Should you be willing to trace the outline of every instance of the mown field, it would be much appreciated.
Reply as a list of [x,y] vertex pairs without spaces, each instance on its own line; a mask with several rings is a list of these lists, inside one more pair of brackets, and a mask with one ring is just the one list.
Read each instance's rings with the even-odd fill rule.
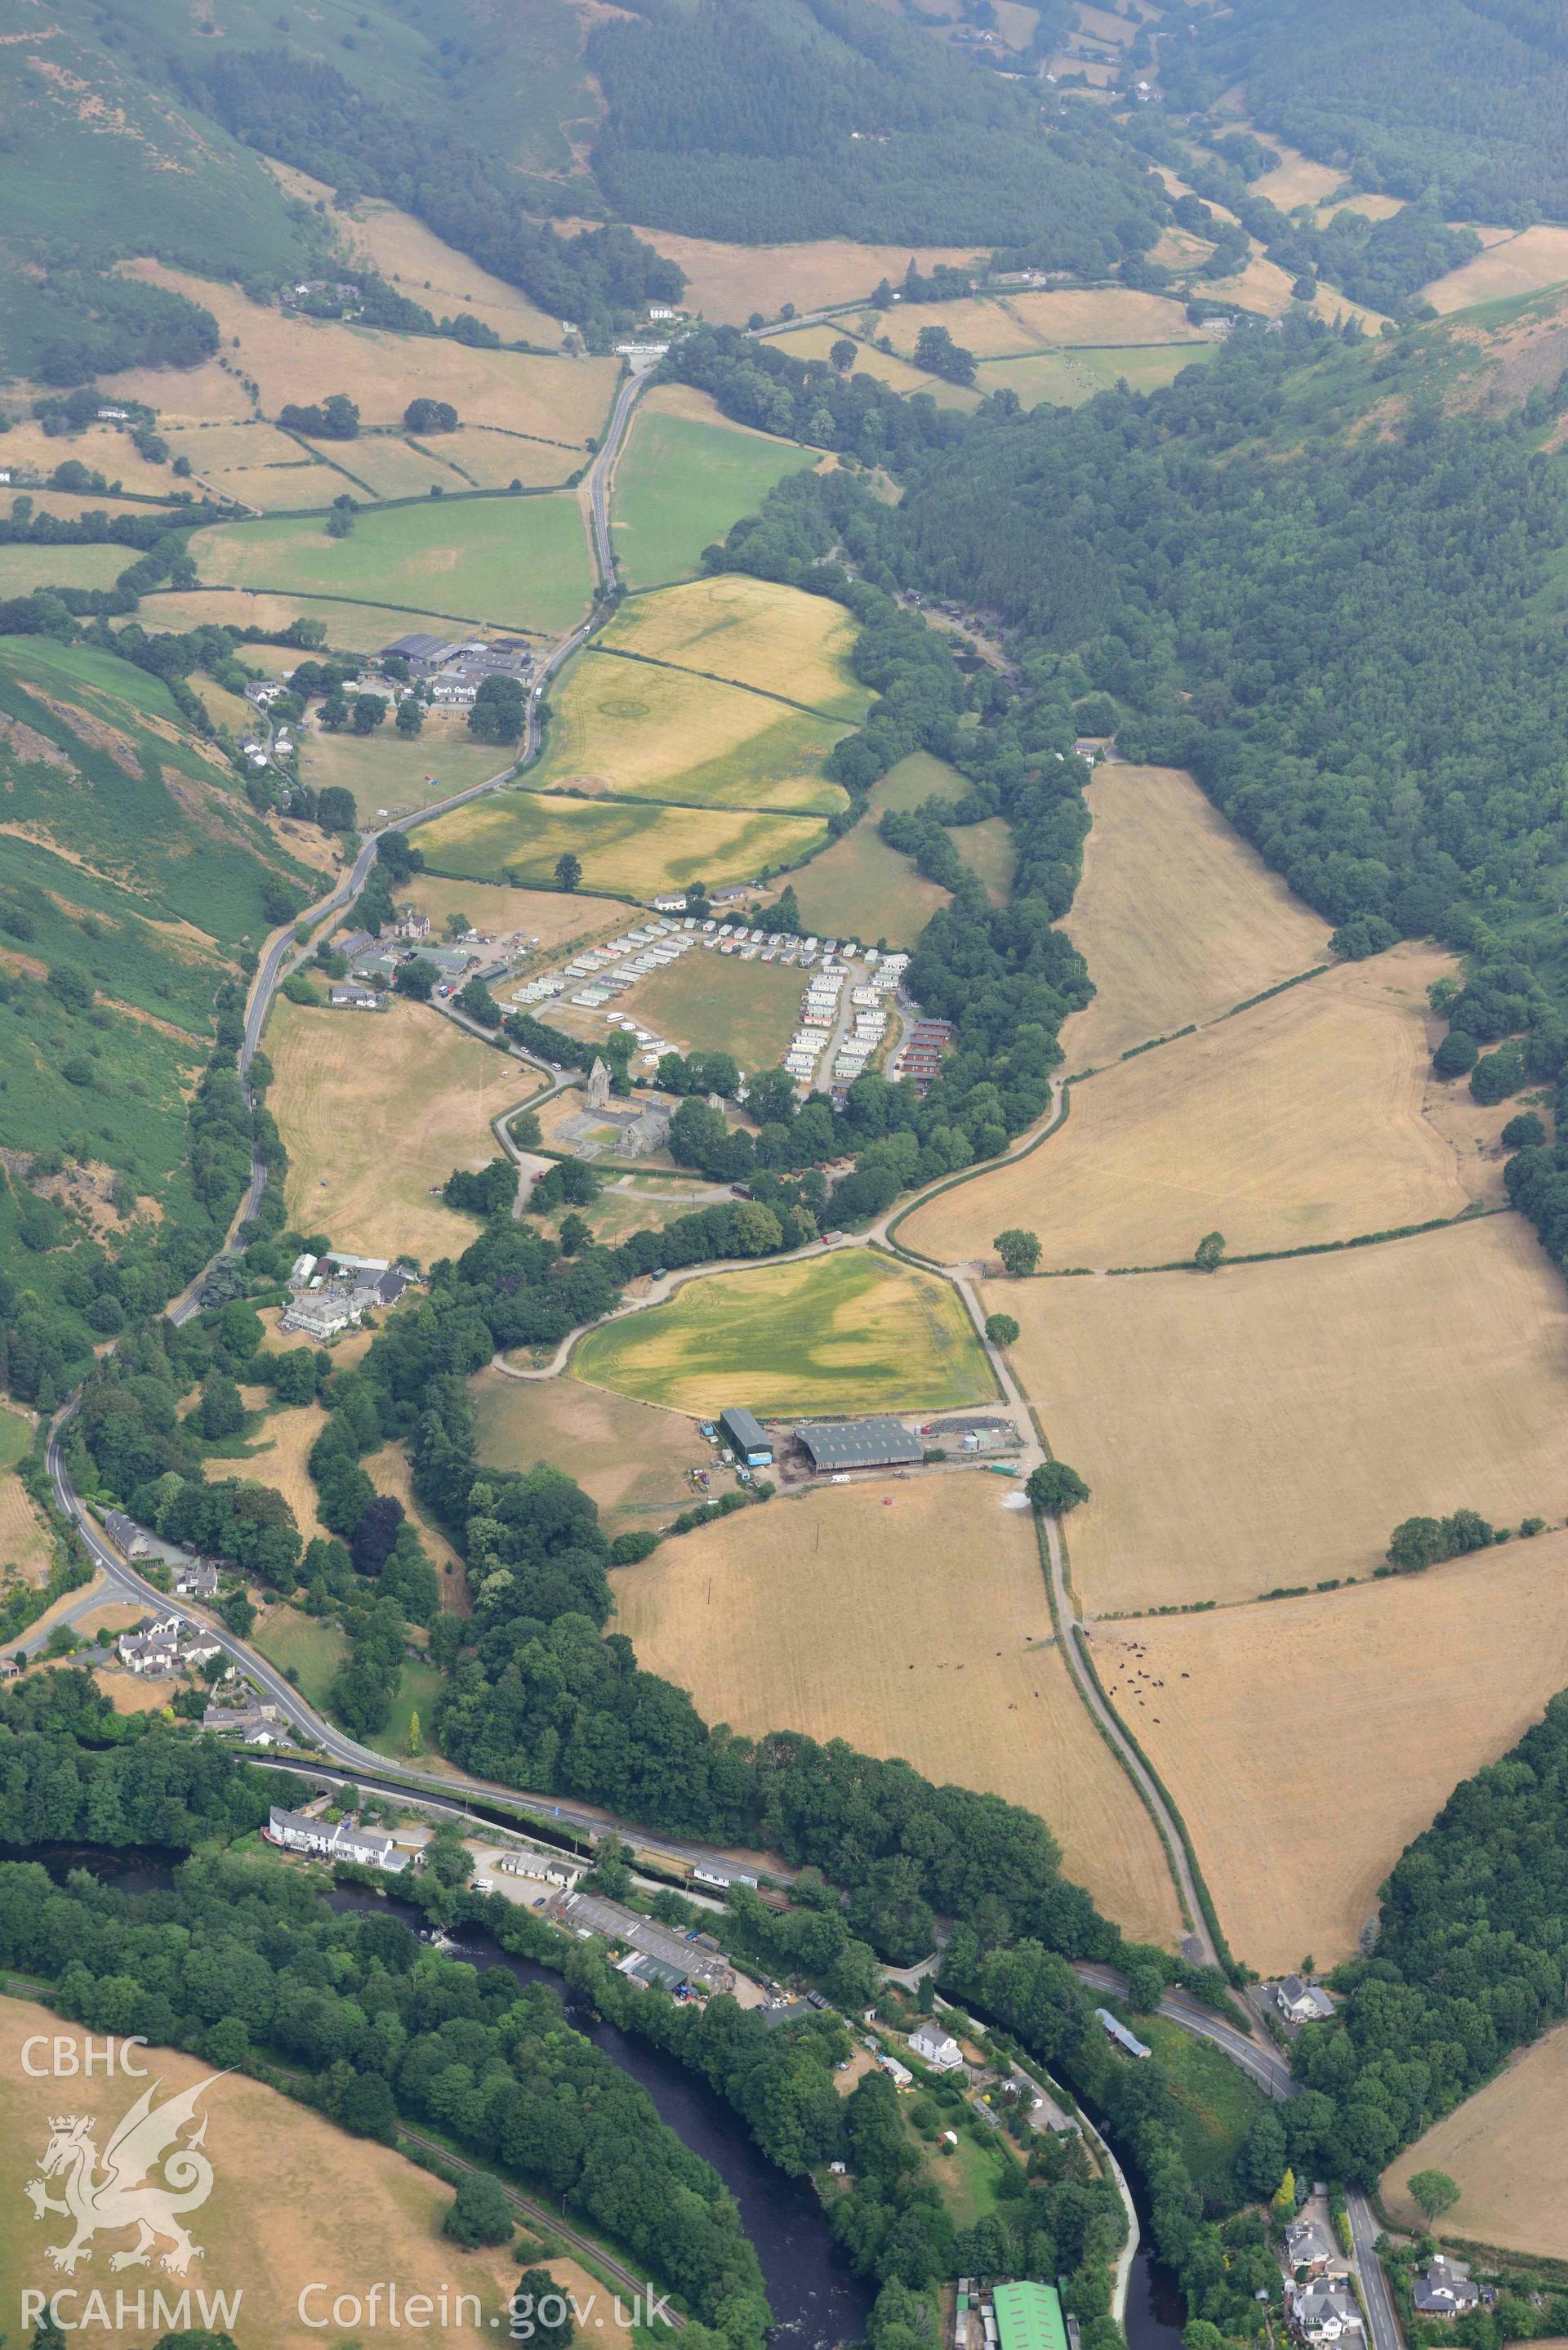
[[770,696],[690,673],[588,649],[574,658],[560,682],[551,688],[549,726],[544,755],[528,772],[528,787],[538,792],[647,800],[712,809],[772,809],[801,815],[831,813],[846,804],[846,795],[822,772],[827,754],[846,727],[843,722],[809,715]]
[[1568,281],[1568,226],[1539,223],[1490,244],[1484,252],[1422,288],[1422,298],[1445,315],[1505,298],[1515,297]]
[[1111,1061],[1129,1047],[1216,1014],[1326,960],[1329,926],[1300,903],[1182,771],[1117,764],[1097,767],[1086,796],[1094,823],[1085,846],[1084,874],[1064,927],[1087,962],[1098,994],[1085,1012],[1073,1015],[1063,1030],[1065,1075]]
[[223,421],[175,428],[167,436],[173,454],[188,458],[195,482],[208,487],[218,497],[231,497],[267,510],[324,506],[348,485],[337,466],[311,454],[298,441],[257,417],[242,421]]
[[803,976],[798,970],[696,951],[652,973],[621,1001],[626,1013],[683,1051],[729,1051],[749,1072],[778,1062],[799,1020]]
[[1013,1367],[1041,1410],[1051,1446],[1088,1481],[1095,1497],[1072,1520],[1073,1582],[1088,1613],[1252,1597],[1268,1589],[1373,1573],[1399,1520],[1472,1506],[1501,1524],[1568,1511],[1568,1305],[1560,1277],[1522,1221],[1507,1214],[1363,1250],[1194,1273],[987,1284],[985,1310],[1011,1312],[1023,1326]]
[[[203,1473],[210,1482],[233,1478],[254,1479],[280,1492],[294,1513],[302,1539],[306,1543],[327,1531],[317,1515],[317,1488],[307,1468],[308,1457],[327,1419],[325,1410],[317,1404],[271,1409],[242,1454],[210,1455],[203,1462]],[[249,1409],[264,1409],[271,1402],[270,1390],[241,1390]]]
[[945,325],[954,340],[982,360],[1014,357],[1046,348],[1104,348],[1120,345],[1199,345],[1207,338],[1187,321],[1182,305],[1173,298],[1120,287],[978,296],[956,302],[900,306],[886,316],[885,330],[900,356],[910,358],[923,327]]
[[[745,325],[754,310],[775,318],[788,301],[802,311],[869,296],[883,276],[897,284],[911,258],[911,247],[867,244],[834,238],[773,245],[745,245],[690,237],[660,229],[638,228],[635,233],[680,266],[689,280],[682,307],[718,324]],[[912,251],[919,267],[927,272],[938,261],[962,267],[979,257],[969,248],[916,248]],[[562,233],[570,234],[574,223],[561,222]]]
[[497,1152],[489,1120],[533,1089],[529,1072],[460,1032],[432,1011],[400,1001],[378,1014],[300,1007],[280,998],[267,1027],[265,1045],[276,1074],[268,1099],[290,1158],[286,1196],[291,1216],[303,1230],[329,1232],[337,1246],[388,1259],[406,1251],[422,1263],[460,1252],[480,1227],[430,1195],[455,1168],[482,1169]]
[[306,1616],[300,1607],[284,1604],[270,1610],[258,1620],[254,1645],[282,1672],[294,1671],[302,1694],[318,1710],[325,1707],[330,1683],[348,1653],[348,1639],[337,1624]]
[[711,886],[752,879],[805,856],[826,837],[826,827],[812,817],[715,807],[665,806],[655,801],[578,800],[520,787],[492,795],[438,818],[421,829],[421,845],[431,864],[444,875],[527,884],[549,882],[560,855],[571,852],[581,861],[585,888],[641,898],[684,887],[700,879]]
[[1562,2260],[1568,2259],[1568,2213],[1561,2189],[1568,2161],[1568,2025],[1560,2025],[1516,2056],[1504,2071],[1429,2130],[1390,2166],[1381,2183],[1382,2201],[1397,2225],[1425,2233],[1428,2225],[1408,2194],[1407,2180],[1425,2169],[1440,2168],[1460,2188],[1460,2199],[1434,2232]]
[[318,520],[269,519],[213,527],[193,534],[190,548],[203,585],[379,601],[441,617],[555,632],[570,628],[585,610],[591,592],[591,563],[580,512],[574,498],[564,496],[489,498],[397,507],[360,514],[349,536],[334,541]]
[[1451,967],[1451,958],[1412,945],[1368,962],[1343,965],[1209,1028],[1105,1069],[1075,1090],[1067,1125],[1041,1149],[936,1197],[901,1228],[900,1237],[921,1253],[957,1262],[989,1255],[995,1232],[1019,1223],[1041,1234],[1045,1268],[1160,1264],[1188,1258],[1203,1233],[1221,1228],[1231,1253],[1314,1244],[1460,1213],[1471,1199],[1470,1170],[1428,1114],[1430,1096],[1453,1090],[1430,1078],[1429,1055],[1439,1031],[1428,1008],[1427,985]]
[[723,538],[737,519],[755,511],[776,481],[810,464],[811,458],[788,442],[752,431],[726,418],[707,395],[684,385],[662,385],[643,395],[634,413],[630,435],[616,464],[612,520],[616,557],[622,580],[634,590],[692,577],[705,546]]
[[[286,403],[308,404],[344,390],[357,402],[364,426],[400,426],[409,400],[426,396],[454,404],[463,423],[502,427],[581,449],[606,421],[619,369],[614,359],[571,359],[476,348],[440,337],[410,337],[337,321],[315,320],[251,302],[239,289],[142,260],[127,265],[129,274],[171,287],[202,304],[217,318],[223,336],[223,358],[179,373],[142,370],[104,379],[106,391],[146,400],[171,421],[255,412],[240,377],[257,384],[260,412],[273,418]],[[351,443],[333,451],[351,461]]]
[[909,1481],[881,1480],[770,1503],[702,1529],[615,1576],[616,1629],[630,1636],[641,1664],[689,1689],[705,1715],[749,1735],[785,1727],[908,1761],[930,1779],[994,1793],[1039,1813],[1062,1842],[1064,1867],[1132,1937],[1170,1945],[1180,1929],[1168,1871],[1148,1815],[1088,1718],[1055,1646],[1032,1519],[1001,1481],[980,1471]]
[[937,1409],[981,1400],[995,1392],[992,1376],[960,1300],[949,1284],[857,1249],[688,1281],[668,1303],[590,1331],[574,1356],[573,1371],[584,1381],[677,1409],[711,1416],[733,1400],[769,1414]]
[[732,572],[628,599],[595,640],[599,645],[803,703],[827,717],[856,723],[863,719],[873,695],[854,675],[849,663],[859,628],[843,606],[779,584]]
[[1125,380],[1132,390],[1145,393],[1166,385],[1189,366],[1207,364],[1219,346],[1212,342],[1105,348],[1077,347],[982,362],[977,380],[981,390],[987,394],[1011,389],[1026,409],[1044,402],[1073,407]]
[[[313,594],[270,592],[238,588],[156,592],[142,600],[140,619],[151,628],[182,630],[210,623],[244,629],[254,626],[275,632],[301,617],[319,620],[327,629],[333,650],[363,653],[378,650],[404,634],[431,626],[432,616],[417,608],[396,608],[370,602],[346,601]],[[277,665],[291,668],[300,656],[262,645],[244,648],[246,663],[265,670]]]
[[24,597],[37,588],[108,588],[136,558],[135,550],[109,544],[63,545],[11,544],[0,546],[0,598]]
[[607,1533],[654,1530],[693,1502],[686,1469],[711,1466],[715,1455],[687,1416],[651,1406],[570,1378],[524,1382],[488,1368],[470,1383],[478,1431],[479,1459],[485,1466],[524,1471],[544,1461],[575,1479],[597,1504]]
[[[201,2294],[228,2293],[242,2303],[241,2326],[254,2350],[291,2350],[316,2338],[298,2319],[299,2296],[312,2284],[327,2286],[306,2308],[326,2308],[337,2295],[368,2296],[372,2286],[395,2275],[400,2297],[449,2295],[454,2318],[442,2328],[443,2339],[470,2350],[492,2342],[516,2284],[517,2264],[504,2246],[453,2255],[440,2231],[452,2190],[388,2147],[346,2136],[326,2118],[235,2072],[219,2073],[194,2057],[166,2047],[156,2052],[161,2099],[212,2078],[199,2110],[208,2116],[204,2146],[214,2173],[212,2193],[190,2224],[204,2257],[179,2282],[154,2268],[118,2281],[133,2294],[145,2283],[151,2308],[156,2288],[171,2306],[189,2285],[194,2313]],[[10,2210],[25,2211],[24,2183],[35,2175],[61,2099],[57,2079],[30,2077],[22,2066],[22,2043],[32,2034],[63,2034],[83,2045],[89,2035],[39,2005],[8,1997],[0,2001],[0,2051],[9,2081],[8,2126],[0,2152],[0,2189]],[[67,2241],[70,2221],[48,2214],[48,2225],[9,2226],[0,2237],[0,2292],[14,2310],[26,2289],[47,2295],[60,2284],[46,2248]],[[608,2295],[573,2263],[552,2259],[552,2275],[603,2310],[605,2350],[628,2350],[629,2335],[614,2323]],[[91,2294],[82,2287],[72,2338],[87,2350],[109,2350],[124,2334],[91,2323]],[[98,2081],[92,2103],[114,2119],[129,2107],[136,2084]],[[99,2262],[133,2243],[130,2228],[99,2234]],[[479,2305],[472,2323],[456,2322],[459,2293]],[[341,2225],[344,2200],[353,2203],[355,2227]],[[115,2310],[113,2284],[104,2283],[106,2316]]]
[[[1294,1967],[1307,1951],[1324,1968],[1351,1954],[1377,1908],[1378,1889],[1404,1847],[1428,1825],[1457,1783],[1509,1751],[1568,1678],[1568,1536],[1558,1531],[1409,1575],[1346,1589],[1193,1616],[1099,1624],[1091,1650],[1104,1685],[1178,1803],[1236,1956],[1266,1973]],[[1080,1565],[1075,1518],[1074,1573]]]
[[536,940],[543,951],[615,932],[614,926],[624,921],[624,910],[618,903],[554,891],[530,890],[467,880],[454,881],[421,872],[399,891],[398,903],[410,902],[430,916],[439,934],[451,918],[462,914],[465,923],[492,937],[508,936],[520,931]]

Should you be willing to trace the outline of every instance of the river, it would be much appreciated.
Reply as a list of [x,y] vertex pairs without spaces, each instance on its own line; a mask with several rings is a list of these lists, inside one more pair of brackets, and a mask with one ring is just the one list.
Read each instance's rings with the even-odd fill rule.
[[[647,2091],[660,2116],[689,2149],[711,2165],[737,2202],[743,2228],[756,2250],[775,2321],[772,2339],[794,2350],[834,2350],[834,2345],[863,2339],[873,2295],[851,2272],[830,2235],[823,2210],[809,2182],[789,2178],[767,2162],[730,2106],[671,2056],[628,2035],[573,2000],[558,1973],[506,1952],[484,1930],[465,1926],[454,1955],[482,1966],[503,1965],[521,1982],[546,1982],[563,1998],[571,2024]],[[40,1861],[60,1881],[74,1868],[83,1868],[131,1894],[165,1889],[182,1855],[151,1852],[118,1853],[97,1849],[0,1846],[0,1859]],[[397,1915],[418,1932],[427,1922],[415,1906],[367,1889],[340,1888],[327,1897],[337,1910],[368,1907]]]

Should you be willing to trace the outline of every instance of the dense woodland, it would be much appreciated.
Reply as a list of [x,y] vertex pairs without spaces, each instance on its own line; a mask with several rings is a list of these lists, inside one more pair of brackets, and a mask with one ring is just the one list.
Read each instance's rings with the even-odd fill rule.
[[1238,80],[1245,80],[1252,119],[1324,161],[1344,165],[1356,184],[1425,202],[1449,216],[1521,225],[1537,217],[1562,218],[1568,211],[1568,26],[1555,0],[1241,0],[1210,17],[1197,41],[1166,45],[1160,62],[1170,95],[1177,101],[1207,106]]
[[608,18],[596,28],[588,53],[610,109],[592,157],[597,178],[623,217],[701,236],[759,243],[836,235],[879,241],[1028,246],[1043,265],[1099,272],[1154,244],[1167,209],[1163,194],[1106,125],[1076,118],[1070,128],[1043,126],[1034,97],[974,66],[867,0],[705,0],[693,11],[668,0],[635,0],[637,18]]

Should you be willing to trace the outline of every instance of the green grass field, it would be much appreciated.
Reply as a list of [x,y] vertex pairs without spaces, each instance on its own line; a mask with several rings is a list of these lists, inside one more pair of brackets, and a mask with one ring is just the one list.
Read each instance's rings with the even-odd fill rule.
[[865,1250],[846,1251],[688,1282],[669,1303],[589,1332],[572,1361],[579,1379],[685,1412],[710,1414],[736,1400],[768,1413],[938,1409],[976,1401],[993,1394],[992,1378],[961,1301],[950,1284],[892,1264]]
[[573,495],[439,500],[362,513],[348,539],[332,540],[319,519],[275,518],[213,528],[192,534],[192,553],[203,584],[374,600],[473,622],[556,631],[569,628],[587,609],[593,573],[581,513]]
[[885,843],[877,831],[874,814],[870,813],[801,871],[791,876],[805,924],[823,936],[855,936],[871,943],[883,939],[891,946],[912,947],[931,914],[950,902],[948,892],[919,873],[911,860]]
[[994,901],[1002,903],[1009,895],[1016,865],[1016,850],[1012,831],[1004,818],[995,816],[975,826],[949,827],[950,835],[962,862],[984,882]]
[[639,589],[689,578],[696,574],[702,547],[725,536],[735,521],[754,512],[777,481],[815,463],[813,455],[790,443],[718,423],[656,411],[639,413],[616,473],[614,533],[617,559],[625,585]]
[[365,1741],[375,1751],[391,1759],[406,1759],[410,1721],[415,1711],[420,1716],[422,1751],[427,1756],[440,1753],[432,1728],[436,1702],[445,1685],[445,1676],[434,1666],[404,1659],[399,1688],[386,1728]]
[[1134,2029],[1151,2045],[1163,2064],[1179,2109],[1179,2128],[1189,2166],[1200,2184],[1233,2157],[1253,2116],[1263,2102],[1262,2094],[1217,2047],[1158,2016],[1137,2019]]
[[348,1652],[348,1641],[339,1626],[308,1617],[292,1607],[282,1607],[258,1626],[253,1644],[280,1670],[286,1674],[293,1668],[300,1691],[317,1709],[324,1708],[330,1681]]
[[1005,388],[1013,390],[1025,409],[1040,404],[1077,405],[1124,378],[1134,390],[1149,391],[1170,382],[1186,366],[1208,363],[1218,344],[1197,342],[1179,345],[1125,348],[1053,349],[981,363],[976,380],[981,390],[988,394]]
[[430,867],[440,875],[535,886],[553,882],[557,858],[568,851],[581,859],[585,889],[645,898],[701,879],[712,886],[752,880],[810,853],[826,837],[825,826],[808,817],[772,813],[666,806],[649,801],[574,799],[517,787],[470,804],[421,828],[419,839]]
[[885,810],[911,811],[934,795],[952,799],[961,796],[969,788],[968,779],[946,761],[929,753],[916,751],[897,763],[872,788],[871,813],[877,816]]
[[0,1409],[0,1473],[6,1473],[14,1470],[28,1450],[32,1436],[31,1427],[19,1412],[7,1409]]
[[306,732],[300,743],[301,778],[316,791],[336,784],[350,790],[361,827],[375,821],[383,809],[390,816],[401,816],[503,772],[513,755],[511,747],[483,743],[472,735],[460,713],[430,715],[420,736],[410,742],[400,737],[389,719],[370,737]]
[[134,549],[114,545],[48,545],[14,544],[0,546],[0,598],[22,597],[39,588],[102,588],[111,587],[121,572],[139,558]]

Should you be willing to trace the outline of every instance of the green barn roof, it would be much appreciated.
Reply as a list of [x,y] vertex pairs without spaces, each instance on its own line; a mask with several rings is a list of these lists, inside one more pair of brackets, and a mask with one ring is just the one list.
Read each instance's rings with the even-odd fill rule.
[[992,2299],[1002,2350],[1067,2350],[1067,2335],[1058,2293],[1054,2286],[1036,2282],[1018,2282],[996,2286]]

